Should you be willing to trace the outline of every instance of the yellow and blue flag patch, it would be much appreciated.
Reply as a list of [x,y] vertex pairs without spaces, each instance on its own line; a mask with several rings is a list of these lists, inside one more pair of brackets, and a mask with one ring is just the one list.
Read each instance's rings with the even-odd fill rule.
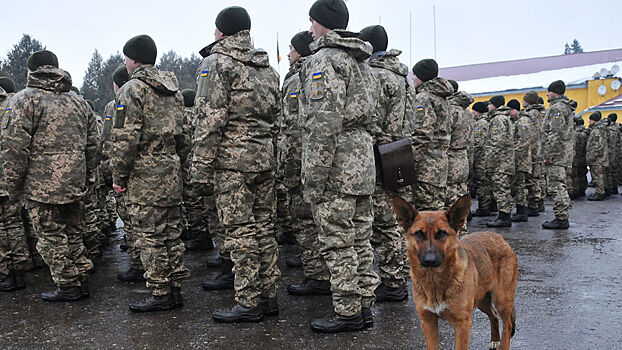
[[292,92],[291,94],[290,92],[290,98],[297,98],[297,94],[296,92]]
[[105,120],[111,120],[111,116],[110,115],[106,115],[105,118]]
[[322,72],[315,72],[317,73],[313,73],[313,80],[321,79],[322,77]]
[[555,114],[555,119],[559,119],[560,117],[560,113],[559,112]]
[[11,109],[12,108],[6,108],[5,110],[5,114],[6,114],[10,113]]
[[119,106],[118,104],[116,110],[119,111],[123,111],[125,107],[124,105],[120,104]]
[[206,70],[205,70],[201,72],[200,76],[202,77],[206,77],[208,75],[208,71]]
[[417,106],[416,110],[419,111],[423,111],[424,109],[425,108],[421,105]]

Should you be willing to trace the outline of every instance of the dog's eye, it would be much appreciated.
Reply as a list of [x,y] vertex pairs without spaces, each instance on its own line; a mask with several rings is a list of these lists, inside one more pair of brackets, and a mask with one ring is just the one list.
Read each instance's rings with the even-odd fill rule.
[[441,240],[447,237],[448,233],[442,230],[438,230],[435,236],[436,241],[437,240]]
[[413,233],[413,236],[417,239],[423,240],[424,238],[424,232],[422,230],[418,230]]

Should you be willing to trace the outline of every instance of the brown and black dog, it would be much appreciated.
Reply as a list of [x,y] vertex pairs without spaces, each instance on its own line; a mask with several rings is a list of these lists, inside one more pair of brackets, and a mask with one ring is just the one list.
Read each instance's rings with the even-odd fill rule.
[[[471,208],[471,198],[467,195],[461,198],[446,211],[427,211],[419,212],[406,201],[398,197],[393,198],[393,208],[399,223],[407,233],[407,246],[413,290],[413,297],[421,323],[428,350],[439,348],[438,329],[438,318],[446,319],[453,327],[455,332],[455,349],[469,349],[473,309],[477,307],[488,316],[491,324],[491,338],[490,349],[509,349],[510,341],[515,331],[515,318],[514,301],[518,277],[518,265],[515,253],[501,235],[491,232],[477,232],[458,241],[457,231],[462,227]],[[499,317],[503,323],[503,337],[499,332]]]

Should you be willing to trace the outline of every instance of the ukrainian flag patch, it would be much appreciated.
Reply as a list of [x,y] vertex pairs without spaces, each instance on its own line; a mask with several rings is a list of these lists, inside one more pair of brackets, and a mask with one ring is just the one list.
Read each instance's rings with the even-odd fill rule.
[[110,115],[106,115],[105,118],[105,120],[111,120],[111,116]]
[[290,92],[290,98],[297,98],[297,94],[296,92],[292,92],[291,94]]
[[12,108],[6,108],[5,110],[5,114],[6,114],[10,113],[11,109]]
[[322,72],[316,72],[318,73],[313,73],[313,80],[321,79],[322,77]]
[[118,104],[116,110],[119,111],[123,111],[125,107],[124,105],[120,104],[119,106]]
[[208,71],[206,70],[205,70],[201,72],[200,76],[202,77],[206,77],[208,75]]
[[419,111],[423,111],[424,109],[425,108],[421,105],[417,106],[416,110]]

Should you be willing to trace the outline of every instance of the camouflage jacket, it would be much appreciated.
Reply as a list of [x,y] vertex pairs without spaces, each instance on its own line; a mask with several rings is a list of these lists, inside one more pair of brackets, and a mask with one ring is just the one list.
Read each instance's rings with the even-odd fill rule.
[[544,161],[554,165],[566,167],[571,167],[572,165],[574,142],[573,132],[574,128],[574,111],[576,107],[576,102],[570,100],[564,95],[550,101],[551,104],[545,115],[542,126],[542,151]]
[[[184,107],[184,112],[183,116],[184,124],[183,129],[184,139],[189,141],[188,147],[189,147],[188,153],[190,153],[192,145],[192,140],[196,126],[196,120],[197,110],[195,105],[191,107]],[[182,165],[184,180],[189,183],[189,179],[188,177],[191,165],[191,156],[187,156],[185,161]]]
[[532,162],[532,143],[534,139],[534,132],[535,132],[532,121],[522,110],[521,112],[511,119],[514,129],[514,147],[515,171],[519,171],[531,174],[533,165]]
[[450,117],[450,126],[451,132],[448,153],[448,174],[447,183],[462,183],[468,181],[469,173],[471,167],[471,163],[474,141],[473,130],[475,122],[473,116],[466,108],[473,102],[473,98],[466,92],[460,91],[453,94],[448,98]]
[[451,131],[450,123],[449,106],[446,98],[452,94],[452,88],[447,80],[439,77],[427,81],[416,87],[416,95],[410,94],[407,103],[407,108],[405,124],[405,134],[411,135],[416,172],[418,180],[441,188],[446,185],[448,166],[447,152],[449,147]]
[[389,50],[386,54],[375,58],[369,62],[376,86],[376,111],[374,115],[375,119],[373,136],[375,144],[379,145],[393,142],[404,138],[403,127],[405,113],[408,84],[407,79],[408,71],[408,67],[400,62],[397,57],[402,53],[398,50]]
[[490,121],[488,135],[486,142],[486,171],[492,173],[499,173],[513,175],[515,170],[514,153],[514,130],[509,116],[510,110],[507,106],[502,106],[490,113]]
[[545,110],[544,105],[538,104],[528,106],[520,112],[529,117],[531,121],[532,127],[532,139],[530,142],[531,146],[531,150],[532,164],[538,163],[542,163],[542,122],[544,115]]
[[619,146],[620,138],[620,134],[617,125],[617,123],[607,119],[608,123],[608,149],[609,153],[608,157],[611,161],[610,162],[610,166],[613,165],[617,157],[617,150]]
[[587,140],[589,136],[589,131],[582,125],[576,125],[574,133],[575,143],[573,163],[573,167],[584,167],[587,165],[586,156],[586,152]]
[[373,150],[373,139],[371,135],[375,103],[373,92],[374,87],[373,78],[369,65],[364,61],[371,55],[371,45],[356,38],[356,34],[341,30],[332,30],[310,45],[314,54],[308,58],[300,73],[304,122],[302,164],[303,194],[306,202],[318,202],[325,190],[354,195],[371,195],[375,188],[375,170]]
[[608,149],[608,126],[606,120],[601,120],[594,124],[590,125],[590,130],[586,146],[586,161],[588,165],[592,165],[609,166]]
[[485,171],[486,164],[485,151],[486,140],[488,136],[488,132],[490,119],[488,113],[481,113],[478,117],[474,124],[473,131],[473,158],[474,156],[473,165],[474,169],[479,169]]
[[301,185],[301,180],[300,176],[301,172],[302,142],[301,126],[299,122],[300,100],[300,82],[299,73],[306,58],[301,58],[291,67],[287,78],[284,82],[282,91],[283,111],[278,121],[279,133],[277,148],[278,149],[277,156],[279,171],[278,175],[282,183],[288,188],[294,188]]
[[97,161],[97,153],[98,143],[95,116],[85,100],[70,92],[72,84],[69,74],[60,69],[44,65],[28,75],[26,89],[19,92],[10,100],[2,127],[2,139],[1,154],[4,167],[4,173],[10,196],[16,199],[23,195],[24,199],[45,203],[56,204],[72,203],[81,200],[89,185],[94,184]]
[[118,90],[112,134],[114,143],[111,158],[113,182],[122,187],[127,187],[126,197],[129,203],[151,206],[165,207],[179,205],[182,197],[182,182],[181,165],[187,156],[190,142],[183,137],[183,98],[178,89],[177,81],[173,73],[159,70],[151,65],[141,65],[132,71],[129,81]]
[[[9,116],[6,109],[10,99],[15,93],[8,93],[0,86],[0,113],[1,125],[5,125],[4,119]],[[9,195],[7,187],[4,178],[4,172],[2,168],[2,164],[0,163],[0,197],[4,197]],[[0,133],[2,130],[0,128]],[[1,162],[1,158],[0,161]]]
[[213,169],[227,169],[245,172],[261,172],[275,169],[276,164],[274,148],[275,122],[277,117],[281,112],[281,106],[278,74],[269,64],[267,52],[251,47],[250,31],[244,30],[215,42],[199,51],[204,58],[199,67],[198,88],[195,103],[197,110],[197,119],[193,140],[192,163],[190,173],[192,183],[210,183]]
[[101,178],[107,186],[111,186],[112,182],[112,173],[110,165],[110,158],[113,144],[111,134],[114,115],[114,112],[116,108],[115,100],[111,100],[105,107],[104,112],[103,124],[101,132],[101,153],[100,157],[99,170]]

